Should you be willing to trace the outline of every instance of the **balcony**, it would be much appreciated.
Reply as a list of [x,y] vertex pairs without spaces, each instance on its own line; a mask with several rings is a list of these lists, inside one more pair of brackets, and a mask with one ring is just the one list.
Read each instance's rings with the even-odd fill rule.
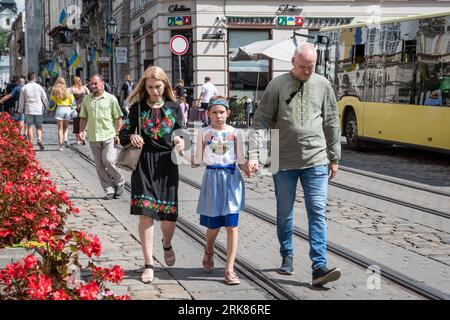
[[133,2],[134,6],[131,10],[130,16],[133,18],[142,12],[142,11],[155,2],[157,1],[155,0],[136,0],[134,1]]

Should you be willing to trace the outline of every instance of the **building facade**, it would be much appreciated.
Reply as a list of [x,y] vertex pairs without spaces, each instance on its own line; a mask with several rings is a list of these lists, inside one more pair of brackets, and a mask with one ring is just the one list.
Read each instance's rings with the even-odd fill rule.
[[[178,1],[132,0],[130,26],[131,38],[129,67],[135,79],[139,78],[148,66],[157,65],[165,69],[173,83],[180,77],[184,79],[187,87],[191,89],[193,97],[197,98],[205,76],[210,76],[221,94],[228,96],[259,96],[272,78],[291,69],[290,63],[277,60],[243,61],[229,61],[229,53],[240,47],[259,40],[284,39],[291,37],[294,31],[310,37],[316,36],[321,28],[349,23],[361,20],[371,20],[443,11],[450,11],[449,2],[436,0],[420,1],[405,1],[387,0],[378,2],[360,1],[292,1],[288,3],[284,1],[252,0],[244,2],[236,0],[218,1],[194,0]],[[189,43],[189,50],[181,58],[181,69],[178,56],[170,51],[170,39],[177,35],[184,35]]]
[[27,67],[28,67],[26,58],[25,45],[25,24],[24,13],[20,13],[13,22],[11,28],[11,32],[8,38],[9,44],[10,70],[10,74],[18,76],[26,74]]

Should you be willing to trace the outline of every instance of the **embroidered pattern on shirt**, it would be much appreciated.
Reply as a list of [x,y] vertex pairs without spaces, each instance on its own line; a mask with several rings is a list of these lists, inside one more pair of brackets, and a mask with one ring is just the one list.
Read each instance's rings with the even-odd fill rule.
[[213,132],[208,132],[205,137],[205,141],[207,145],[215,155],[223,155],[228,152],[234,149],[234,143],[235,137],[233,132],[219,132],[215,131]]
[[310,90],[309,83],[305,82],[303,86],[303,90],[300,90],[296,95],[293,100],[293,113],[294,121],[297,126],[304,127],[306,123],[310,120]]

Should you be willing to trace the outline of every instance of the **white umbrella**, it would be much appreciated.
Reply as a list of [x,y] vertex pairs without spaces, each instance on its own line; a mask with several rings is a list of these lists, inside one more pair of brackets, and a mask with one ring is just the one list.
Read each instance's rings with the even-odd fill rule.
[[291,37],[291,38],[279,40],[268,40],[258,41],[242,47],[239,47],[237,51],[232,52],[230,55],[230,61],[238,61],[268,59],[272,58],[283,61],[290,62],[294,54],[295,49],[305,40],[298,37]]
[[[306,39],[299,39],[304,35],[297,35],[287,39],[275,40],[268,40],[258,41],[245,46],[240,47],[229,55],[230,61],[243,61],[267,59],[271,58],[287,62],[291,61],[296,49]],[[259,78],[260,73],[258,72],[255,96],[255,102],[258,98]]]

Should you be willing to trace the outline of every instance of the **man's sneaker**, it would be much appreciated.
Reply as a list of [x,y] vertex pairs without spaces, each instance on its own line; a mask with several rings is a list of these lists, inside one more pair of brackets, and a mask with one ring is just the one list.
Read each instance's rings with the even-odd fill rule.
[[323,266],[313,272],[312,279],[312,285],[315,286],[322,286],[330,282],[338,280],[341,276],[341,270],[337,268],[329,269],[325,266]]
[[112,200],[114,198],[115,194],[113,193],[108,193],[108,195],[107,193],[103,199],[106,200]]
[[41,141],[37,141],[37,145],[38,145],[41,151],[43,151],[45,149],[44,146]]
[[64,141],[64,145],[66,148],[70,148],[70,145],[68,141]]
[[116,199],[123,195],[124,189],[124,185],[120,185],[116,187],[115,191],[114,198],[116,198]]
[[293,261],[293,257],[291,256],[287,256],[283,258],[282,265],[278,271],[279,274],[288,275],[293,275],[294,273]]

